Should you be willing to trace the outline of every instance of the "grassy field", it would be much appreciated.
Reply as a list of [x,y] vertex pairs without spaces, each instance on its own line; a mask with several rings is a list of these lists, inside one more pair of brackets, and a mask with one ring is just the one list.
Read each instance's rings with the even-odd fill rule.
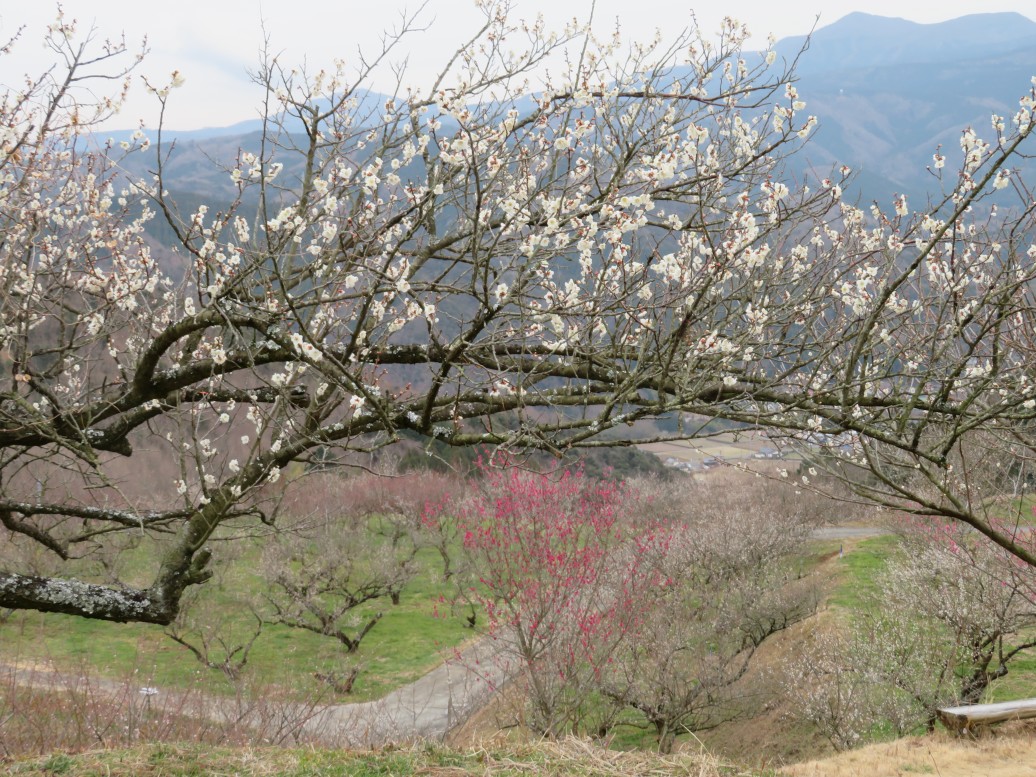
[[[253,647],[245,680],[279,698],[328,698],[329,689],[312,677],[315,671],[341,670],[357,662],[363,668],[352,695],[337,698],[341,702],[374,699],[424,674],[475,633],[466,624],[467,611],[450,614],[442,599],[451,593],[441,580],[441,562],[433,550],[419,554],[420,572],[407,587],[398,607],[383,599],[360,613],[361,618],[378,608],[385,616],[369,634],[355,657],[349,657],[335,640],[280,626],[267,626]],[[298,774],[437,774],[453,777],[469,774],[631,774],[640,772],[606,771],[595,755],[593,764],[564,761],[563,765],[538,761],[542,754],[509,741],[507,755],[476,754],[430,749],[367,756],[349,755],[332,762],[320,751],[202,750],[202,746],[180,747],[157,746],[129,751],[61,755],[10,764],[0,774]],[[72,617],[25,612],[14,614],[0,626],[4,662],[25,665],[47,660],[59,669],[84,672],[121,681],[133,676],[133,685],[175,689],[203,689],[205,693],[232,696],[242,689],[218,672],[205,668],[155,626],[106,624]],[[874,606],[878,577],[897,550],[899,538],[889,535],[866,539],[815,543],[801,559],[801,576],[817,571],[830,583],[823,608],[838,619]],[[230,633],[245,634],[251,622],[248,604],[257,600],[262,583],[257,571],[262,558],[257,545],[243,551],[205,590],[197,605],[217,620],[226,619]],[[1021,656],[1012,662],[1010,674],[993,685],[988,700],[1003,700],[1036,695],[1036,656]],[[682,761],[681,770],[664,771],[676,762],[660,761],[650,767],[654,774],[739,775],[775,774],[767,771],[741,771],[713,762]],[[612,748],[651,750],[655,736],[633,715],[628,722],[613,729]],[[747,752],[741,737],[744,759],[726,747],[726,754],[736,761],[766,762],[765,753]],[[787,720],[771,727],[788,735]],[[776,720],[783,713],[775,707],[766,713]],[[696,739],[680,737],[686,748]],[[794,644],[780,650],[794,653]]]
[[1036,655],[1031,650],[1026,653],[1021,654],[1011,660],[1008,675],[995,681],[987,693],[986,702],[996,702],[1030,698],[1036,698]]
[[[400,605],[393,606],[386,597],[356,610],[357,623],[379,610],[384,616],[363,641],[357,653],[349,656],[336,640],[301,630],[267,624],[251,649],[243,679],[247,682],[259,680],[273,691],[308,698],[325,687],[313,677],[315,672],[342,671],[356,664],[361,670],[351,694],[342,701],[362,701],[379,697],[425,674],[458,646],[475,636],[460,613],[452,616],[440,600],[451,592],[441,581],[439,555],[429,549],[419,553],[419,572],[403,592]],[[13,614],[0,628],[4,649],[3,662],[23,666],[48,662],[57,670],[87,673],[121,681],[132,674],[141,685],[185,689],[203,682],[207,693],[234,695],[239,689],[222,672],[204,667],[194,656],[163,633],[163,627],[144,624],[114,624],[70,616],[25,611]],[[255,547],[232,562],[222,576],[199,589],[199,599],[193,606],[210,624],[219,624],[233,645],[248,637],[255,622],[248,605],[259,601],[263,583],[255,571],[260,561]]]
[[878,588],[878,579],[889,559],[899,545],[899,538],[893,535],[883,535],[855,542],[840,543],[843,553],[836,566],[838,581],[831,593],[828,603],[849,612],[859,612],[864,609],[872,607]]
[[1031,527],[1036,525],[1036,495],[1032,494],[998,503],[992,512],[995,517],[1003,521],[1009,526]]

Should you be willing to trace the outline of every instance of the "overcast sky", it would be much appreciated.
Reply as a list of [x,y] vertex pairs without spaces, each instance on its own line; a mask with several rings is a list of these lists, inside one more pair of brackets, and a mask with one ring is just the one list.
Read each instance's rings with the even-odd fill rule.
[[[125,33],[129,41],[139,42],[146,34],[150,52],[139,72],[162,83],[175,68],[185,76],[185,86],[173,93],[166,123],[175,130],[223,125],[255,117],[261,94],[245,74],[257,64],[264,23],[273,50],[285,65],[323,66],[338,57],[353,61],[358,47],[374,51],[382,32],[396,26],[404,9],[417,10],[421,4],[412,0],[268,0],[184,0],[161,4],[136,0],[63,0],[66,15],[77,19],[82,26],[95,26],[104,37]],[[808,33],[819,15],[818,27],[830,24],[853,11],[905,18],[927,24],[973,13],[1015,11],[1034,18],[1032,0],[789,0],[741,0],[737,3],[670,0],[596,0],[595,17],[603,29],[609,29],[617,19],[627,39],[648,39],[658,27],[670,32],[690,25],[693,11],[701,30],[716,30],[723,14],[736,7],[736,17],[749,25],[762,47],[769,32],[780,38]],[[399,56],[408,55],[414,80],[440,65],[449,50],[480,23],[474,0],[428,0],[419,16],[429,29],[410,35]],[[53,19],[55,5],[45,0],[7,1],[0,5],[0,33],[5,39],[24,24],[24,38],[10,56],[0,58],[0,85],[16,84],[19,76],[48,66],[47,53],[39,43],[44,26]],[[513,0],[514,15],[531,19],[541,12],[554,28],[576,15],[585,18],[593,4],[590,0]],[[140,88],[113,126],[132,127],[142,118],[151,126],[156,118],[153,101]]]

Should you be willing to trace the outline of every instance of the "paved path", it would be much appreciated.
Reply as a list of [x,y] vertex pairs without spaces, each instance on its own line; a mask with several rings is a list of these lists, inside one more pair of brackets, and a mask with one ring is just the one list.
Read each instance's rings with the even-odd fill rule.
[[307,741],[332,746],[364,749],[425,739],[440,739],[478,710],[511,675],[499,657],[502,652],[496,639],[484,637],[424,676],[376,701],[346,704],[281,703],[259,699],[208,696],[195,690],[156,689],[153,697],[134,684],[94,677],[86,678],[37,666],[0,664],[0,671],[12,679],[0,678],[0,685],[10,682],[35,689],[79,693],[91,697],[99,693],[109,697],[117,708],[138,714],[149,708],[158,711],[173,711],[194,719],[207,720],[228,731],[243,728],[253,731],[258,738],[275,742]]
[[315,738],[329,743],[356,748],[377,747],[390,743],[423,739],[442,739],[447,732],[464,721],[487,702],[489,698],[510,676],[499,656],[500,652],[496,640],[487,636],[419,679],[378,700],[362,703],[331,705],[307,721],[304,730]]
[[875,537],[892,533],[889,529],[876,526],[825,526],[814,530],[812,534],[812,539],[823,540],[838,540]]

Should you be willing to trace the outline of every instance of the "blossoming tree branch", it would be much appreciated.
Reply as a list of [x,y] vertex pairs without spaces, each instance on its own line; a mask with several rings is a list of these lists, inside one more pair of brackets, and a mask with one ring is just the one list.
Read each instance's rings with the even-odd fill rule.
[[[431,89],[376,96],[366,88],[372,68],[406,42],[406,30],[375,60],[315,73],[292,70],[271,58],[257,70],[264,124],[259,145],[217,172],[231,195],[186,209],[166,188],[171,147],[160,131],[105,145],[95,126],[119,107],[120,85],[138,59],[120,43],[103,43],[60,17],[47,34],[56,66],[0,95],[0,339],[5,377],[0,394],[0,518],[10,547],[23,549],[0,573],[0,607],[38,609],[118,621],[171,622],[186,588],[207,580],[215,540],[259,533],[274,519],[275,484],[285,468],[331,451],[377,451],[406,434],[451,445],[565,451],[617,443],[602,432],[671,413],[726,420],[808,443],[819,466],[841,474],[871,501],[968,523],[1031,565],[1036,553],[986,514],[1002,478],[975,462],[1026,462],[1036,413],[1033,199],[1015,170],[1032,127],[1033,92],[1022,95],[1017,114],[962,133],[958,168],[936,153],[931,204],[914,213],[902,197],[860,207],[841,199],[849,169],[794,182],[783,171],[816,125],[787,68],[770,52],[745,52],[746,30],[729,21],[716,37],[693,30],[641,44],[516,22],[507,3],[486,2],[484,26],[451,57]],[[124,579],[110,558],[139,542],[153,543],[149,569]],[[148,85],[161,105],[175,98],[176,73],[168,85]],[[147,231],[162,222],[174,249],[161,249]],[[18,57],[18,39],[3,54]]]

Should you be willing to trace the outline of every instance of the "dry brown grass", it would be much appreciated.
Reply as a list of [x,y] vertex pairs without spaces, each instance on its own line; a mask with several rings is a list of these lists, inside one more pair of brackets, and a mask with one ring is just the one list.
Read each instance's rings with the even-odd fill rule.
[[516,773],[572,775],[584,774],[602,777],[629,777],[633,775],[678,775],[685,777],[751,777],[752,772],[736,770],[703,750],[694,753],[684,752],[667,756],[641,751],[615,751],[598,746],[585,739],[569,738],[557,742],[545,741],[516,749],[514,757],[501,756],[489,757],[487,765],[487,775]]
[[49,667],[22,662],[15,667],[0,663],[0,761],[65,751],[76,752],[98,747],[107,749],[129,747],[144,743],[190,742],[210,746],[243,746],[258,743],[282,745],[319,740],[326,732],[308,724],[325,708],[319,696],[300,704],[279,695],[276,689],[268,686],[252,688],[242,685],[236,697],[208,697],[203,683],[190,690],[151,692],[130,669],[120,681],[101,678],[89,672],[66,674]]
[[942,732],[927,736],[908,737],[885,743],[878,743],[823,759],[785,767],[778,773],[792,777],[912,777],[925,774],[940,777],[1036,777],[1036,722],[1008,724],[982,732],[976,739],[960,739]]
[[371,752],[297,748],[227,748],[190,745],[148,745],[119,750],[99,750],[70,755],[60,754],[12,762],[0,768],[0,774],[28,777],[84,777],[98,775],[109,777],[193,777],[200,775],[234,775],[241,777],[383,777],[387,775],[421,775],[425,777],[628,777],[752,777],[752,773],[739,771],[704,753],[661,756],[655,754],[609,751],[584,740],[571,739],[558,742],[544,742],[505,749],[474,748],[462,751],[429,746],[394,748]]

